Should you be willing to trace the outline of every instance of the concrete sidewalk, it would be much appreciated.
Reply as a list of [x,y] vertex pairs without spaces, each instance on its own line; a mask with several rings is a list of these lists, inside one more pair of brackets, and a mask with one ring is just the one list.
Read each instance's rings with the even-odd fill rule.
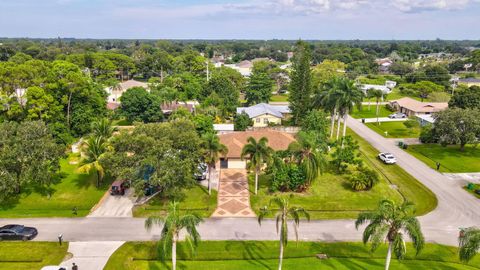
[[77,265],[79,269],[86,270],[102,270],[105,266],[109,258],[124,242],[122,241],[104,241],[100,242],[70,242],[69,245],[68,252],[74,256],[60,264],[70,270],[74,262]]

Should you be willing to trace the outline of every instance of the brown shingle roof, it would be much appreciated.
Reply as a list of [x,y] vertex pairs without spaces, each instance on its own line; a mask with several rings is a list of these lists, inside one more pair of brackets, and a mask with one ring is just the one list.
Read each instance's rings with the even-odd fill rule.
[[429,113],[441,111],[448,108],[448,103],[444,102],[421,102],[411,98],[405,97],[395,101],[390,102],[393,104],[397,103],[398,105],[399,106],[415,112],[418,113]]
[[291,142],[296,141],[293,135],[288,133],[267,129],[263,130],[253,131],[235,132],[224,134],[219,135],[220,142],[225,145],[229,149],[227,156],[229,158],[240,158],[243,147],[246,144],[249,137],[253,137],[258,141],[260,138],[265,137],[268,139],[268,145],[275,150],[286,150]]

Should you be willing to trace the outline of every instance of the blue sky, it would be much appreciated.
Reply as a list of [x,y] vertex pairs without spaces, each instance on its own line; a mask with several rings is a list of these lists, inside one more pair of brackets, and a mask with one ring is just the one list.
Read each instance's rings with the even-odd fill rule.
[[249,0],[245,1],[221,0],[196,1],[190,0],[4,0],[0,0],[0,37],[74,37],[78,38],[183,39],[362,39],[480,39],[480,0]]

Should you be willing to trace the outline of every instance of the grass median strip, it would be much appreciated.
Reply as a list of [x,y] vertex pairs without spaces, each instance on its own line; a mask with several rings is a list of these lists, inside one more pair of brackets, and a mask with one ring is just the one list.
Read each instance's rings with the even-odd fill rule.
[[11,269],[19,270],[26,269],[24,270],[39,269],[46,265],[59,265],[65,256],[68,248],[68,243],[64,243],[61,247],[55,242],[14,242],[0,242],[0,270],[13,270]]

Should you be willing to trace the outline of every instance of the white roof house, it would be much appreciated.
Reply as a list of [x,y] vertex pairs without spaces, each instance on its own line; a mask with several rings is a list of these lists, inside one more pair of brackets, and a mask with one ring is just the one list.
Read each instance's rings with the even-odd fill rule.
[[290,109],[288,105],[272,105],[264,103],[260,103],[249,107],[238,107],[236,111],[238,115],[244,112],[248,114],[250,118],[253,118],[258,116],[267,114],[282,118],[284,117],[284,114],[286,114],[290,113]]
[[386,94],[390,93],[392,89],[396,86],[396,82],[394,81],[386,81],[384,85],[365,84],[361,84],[360,87],[365,94],[367,93],[369,89],[381,90],[382,92]]

